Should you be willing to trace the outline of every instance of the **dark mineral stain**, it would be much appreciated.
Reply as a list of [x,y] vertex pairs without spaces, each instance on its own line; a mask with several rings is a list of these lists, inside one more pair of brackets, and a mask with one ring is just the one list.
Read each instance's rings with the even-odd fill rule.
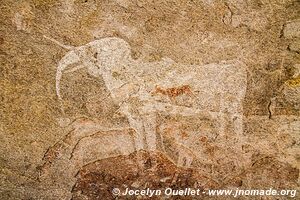
[[[127,187],[130,189],[144,189],[148,188],[162,190],[169,187],[174,189],[191,188],[202,189],[207,187],[212,188],[218,187],[217,183],[203,175],[198,171],[194,169],[189,169],[178,167],[167,159],[166,157],[159,153],[149,153],[141,150],[140,152],[134,153],[128,156],[121,156],[97,161],[83,167],[79,172],[77,176],[77,181],[72,191],[73,196],[72,200],[78,200],[83,198],[83,196],[88,199],[115,199],[111,192],[114,188],[118,188],[124,192]],[[122,196],[117,199],[136,199],[136,197],[130,196]],[[161,199],[162,195],[150,198],[153,199]],[[190,197],[185,197],[177,199],[190,199]]]
[[[235,187],[247,189],[252,188],[263,188],[267,185],[275,189],[286,188],[295,188],[299,174],[299,170],[288,165],[278,161],[274,158],[270,157],[261,158],[254,162],[250,168],[227,182],[218,183],[207,177],[199,170],[191,168],[186,168],[178,167],[162,154],[153,152],[139,151],[126,156],[121,156],[99,160],[82,167],[77,176],[77,181],[72,190],[72,200],[89,199],[89,200],[104,199],[116,199],[112,192],[113,188],[119,188],[122,193],[127,189],[137,189],[141,190],[149,188],[163,191],[167,188],[178,189],[192,188],[201,190],[206,189],[215,189],[219,188]],[[208,196],[175,196],[171,199],[209,199]],[[117,199],[139,199],[136,196],[119,196]],[[164,197],[160,195],[151,197],[151,199],[163,199]],[[144,199],[149,199],[149,197],[145,197]]]

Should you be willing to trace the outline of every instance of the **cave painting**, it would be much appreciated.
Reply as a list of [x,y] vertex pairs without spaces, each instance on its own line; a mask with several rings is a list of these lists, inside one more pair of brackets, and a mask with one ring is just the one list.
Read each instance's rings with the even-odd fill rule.
[[[90,42],[90,43],[77,47],[72,47],[59,44],[70,50],[58,63],[56,78],[56,90],[59,101],[64,100],[61,92],[60,83],[65,73],[71,73],[81,68],[86,68],[89,74],[97,78],[102,78],[114,102],[119,108],[119,112],[127,118],[130,127],[124,127],[124,129],[129,128],[134,131],[132,151],[143,150],[153,151],[164,149],[164,138],[173,138],[179,155],[176,161],[178,165],[186,166],[190,166],[195,155],[189,147],[194,140],[190,138],[200,137],[202,129],[187,133],[177,130],[167,131],[166,125],[158,125],[158,113],[165,115],[186,117],[190,117],[202,115],[206,116],[215,122],[214,136],[219,138],[224,137],[227,128],[232,127],[231,131],[239,138],[243,135],[243,107],[242,105],[246,90],[246,86],[247,74],[243,63],[236,61],[229,61],[204,65],[190,65],[177,63],[169,58],[162,58],[161,61],[151,62],[146,62],[140,59],[133,59],[131,56],[131,47],[125,40],[114,37],[109,37]],[[166,132],[172,136],[163,137]],[[50,39],[57,43],[54,39]]]

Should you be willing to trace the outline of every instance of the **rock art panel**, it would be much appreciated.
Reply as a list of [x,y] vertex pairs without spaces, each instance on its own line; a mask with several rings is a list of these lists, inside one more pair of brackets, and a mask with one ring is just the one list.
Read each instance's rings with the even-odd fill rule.
[[[82,68],[86,68],[88,73],[96,78],[102,78],[115,104],[118,108],[118,114],[125,117],[128,122],[128,127],[104,127],[95,120],[84,118],[76,120],[70,124],[71,131],[61,140],[48,149],[44,157],[45,162],[41,169],[44,180],[55,179],[52,175],[59,169],[68,168],[68,175],[72,177],[84,166],[96,160],[119,156],[125,156],[137,151],[144,150],[161,152],[172,162],[177,166],[186,167],[197,167],[197,163],[204,165],[211,165],[210,170],[217,167],[216,163],[223,163],[224,155],[228,156],[225,163],[241,167],[238,163],[238,157],[243,138],[243,100],[246,90],[247,74],[243,63],[233,61],[204,65],[183,65],[165,57],[161,61],[153,62],[145,62],[132,58],[130,45],[121,38],[103,38],[79,47],[71,47],[63,45],[53,39],[46,37],[61,46],[70,50],[58,63],[56,78],[56,90],[58,98],[62,102],[64,98],[61,93],[60,84],[65,74],[73,72]],[[230,148],[222,146],[223,142],[235,144],[236,148]],[[220,178],[227,173],[239,173],[234,170],[230,172],[218,172]],[[66,183],[57,181],[61,185]]]
[[[104,80],[106,86],[114,101],[120,108],[120,113],[126,116],[129,121],[131,127],[137,132],[138,140],[136,143],[138,149],[148,148],[150,150],[156,150],[155,121],[155,112],[166,112],[185,115],[190,115],[196,112],[207,112],[219,120],[219,135],[224,134],[224,129],[227,123],[233,124],[233,131],[238,135],[242,135],[243,129],[243,111],[242,102],[245,95],[247,75],[243,64],[236,62],[204,65],[206,66],[181,65],[165,57],[162,61],[151,63],[146,63],[132,58],[129,44],[120,38],[103,38],[79,47],[75,47],[62,58],[58,65],[56,79],[56,87],[58,98],[62,100],[60,92],[60,83],[63,73],[69,73],[81,67],[87,67],[88,73],[96,77],[101,76]],[[68,70],[68,66],[76,63],[81,64]],[[190,69],[192,73],[182,72]]]
[[[192,187],[212,189],[264,189],[268,188],[298,190],[295,199],[299,199],[300,139],[300,69],[299,54],[300,2],[296,0],[250,0],[244,1],[232,0],[220,1],[208,0],[140,1],[119,0],[103,1],[81,0],[18,1],[5,0],[1,2],[0,61],[0,199],[10,200],[51,199],[135,199],[130,197],[112,196],[113,187],[140,189],[154,187],[158,189]],[[272,197],[253,197],[248,196],[235,199],[292,199],[288,196]],[[202,194],[198,199],[214,199]],[[225,196],[216,199],[229,199]],[[165,196],[157,199],[169,199]],[[197,199],[192,197],[181,199]]]

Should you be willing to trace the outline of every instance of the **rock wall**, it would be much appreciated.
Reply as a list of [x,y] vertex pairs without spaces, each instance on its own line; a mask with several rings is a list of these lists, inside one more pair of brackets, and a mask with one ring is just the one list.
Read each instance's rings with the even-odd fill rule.
[[[253,188],[299,189],[300,125],[300,2],[296,0],[178,0],[174,1],[126,0],[23,0],[19,1],[3,0],[0,4],[0,117],[0,199],[114,199],[113,188],[178,188],[194,187],[202,189]],[[205,195],[200,195],[198,199],[213,199]],[[162,199],[167,197],[160,196],[153,198]],[[229,199],[225,196],[215,199]],[[240,199],[254,199],[246,196]],[[285,200],[289,197],[277,197]]]

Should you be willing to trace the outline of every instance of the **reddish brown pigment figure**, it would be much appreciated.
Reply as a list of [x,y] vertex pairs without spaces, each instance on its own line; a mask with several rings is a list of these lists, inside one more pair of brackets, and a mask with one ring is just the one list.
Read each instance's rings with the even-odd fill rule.
[[190,86],[188,85],[181,85],[183,86],[168,88],[161,88],[160,86],[156,86],[154,92],[153,90],[152,95],[159,94],[160,94],[168,96],[171,100],[173,100],[178,96],[185,94],[189,95],[190,96],[194,96],[193,92],[192,91]]

